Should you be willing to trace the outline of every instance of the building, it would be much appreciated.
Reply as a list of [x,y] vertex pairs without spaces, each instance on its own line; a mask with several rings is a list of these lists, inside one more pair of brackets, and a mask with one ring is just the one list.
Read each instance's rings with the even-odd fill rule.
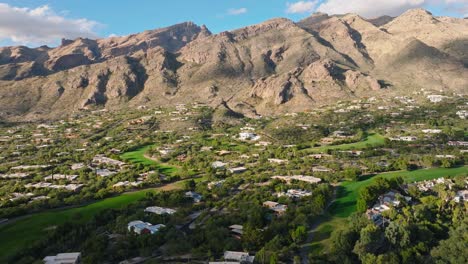
[[288,163],[288,160],[279,159],[271,158],[267,160],[271,163],[284,164]]
[[288,206],[286,205],[280,204],[276,202],[271,201],[267,201],[263,203],[263,206],[268,208],[269,209],[273,211],[278,215],[281,215],[285,213],[287,209]]
[[72,253],[62,253],[58,254],[55,256],[46,256],[43,260],[45,264],[76,264],[81,263],[81,253],[79,252],[74,252]]
[[286,196],[293,199],[298,199],[312,195],[312,192],[304,190],[294,189],[290,189],[286,192],[283,192],[277,193],[277,197]]
[[321,166],[315,166],[317,167],[313,167],[312,170],[314,172],[331,172],[332,170],[328,168]]
[[229,251],[225,251],[224,254],[224,260],[231,261],[236,261],[240,263],[246,263],[244,264],[253,263],[255,258],[254,256],[250,256],[249,253],[243,252]]
[[448,144],[449,146],[464,147],[468,147],[468,141],[449,141]]
[[108,169],[97,169],[96,168],[95,173],[98,175],[102,177],[108,177],[113,175],[117,173],[118,172],[112,171],[111,171]]
[[413,136],[397,136],[399,137],[394,137],[388,138],[392,141],[398,141],[413,142],[417,140],[417,137]]
[[224,167],[228,164],[226,163],[224,163],[220,161],[216,161],[212,163],[212,168],[217,169],[221,169],[226,168]]
[[458,203],[463,202],[461,201],[465,202],[468,201],[468,190],[461,190],[457,192],[453,200]]
[[176,211],[176,210],[170,208],[166,208],[155,206],[151,206],[153,207],[148,207],[143,211],[146,212],[152,213],[160,215],[168,214],[171,215],[177,212]]
[[248,132],[243,132],[239,133],[239,138],[242,140],[250,140],[255,141],[260,139],[261,137],[254,133]]
[[163,224],[153,225],[151,223],[145,222],[138,220],[134,221],[132,221],[128,223],[128,230],[134,232],[138,234],[156,234],[161,229],[165,227]]
[[22,178],[26,178],[30,176],[30,174],[26,173],[13,173],[9,174],[0,174],[0,178],[8,179],[12,179],[17,178],[15,179]]
[[45,181],[54,180],[58,180],[63,179],[71,181],[76,180],[74,179],[78,178],[78,175],[70,175],[58,174],[55,174],[48,176],[44,178]]
[[448,98],[446,96],[440,95],[428,95],[427,98],[428,99],[433,103],[437,103],[442,101],[444,98]]
[[104,156],[105,155],[97,155],[93,158],[92,163],[96,165],[104,164],[118,167],[122,167],[126,165],[124,162],[117,160],[112,159]]
[[401,197],[407,201],[407,202],[411,201],[411,197],[403,196],[399,193],[395,191],[390,191],[385,194],[378,197],[378,202],[374,206],[366,211],[366,216],[371,220],[377,225],[382,225],[385,223],[385,219],[382,216],[382,212],[389,210],[393,207],[398,208],[401,204],[399,197]]
[[310,183],[315,184],[321,182],[321,179],[316,177],[310,176],[299,175],[295,175],[293,176],[273,176],[272,179],[277,179],[285,181],[289,183],[293,180],[301,181]]
[[459,117],[459,118],[463,119],[467,119],[468,117],[468,111],[466,110],[459,110],[461,111],[457,111],[456,113]]
[[214,181],[207,184],[208,189],[210,189],[210,190],[214,187],[221,187],[225,181],[226,180],[222,180],[218,181]]
[[440,129],[423,129],[422,132],[428,134],[438,134],[442,132],[442,130]]
[[242,173],[246,171],[247,169],[244,167],[235,167],[237,168],[232,168],[228,169],[229,172],[235,174]]
[[202,198],[202,195],[199,194],[195,192],[191,191],[185,193],[185,196],[190,198],[193,199],[194,202],[197,203],[201,202]]
[[243,234],[243,226],[241,225],[236,224],[234,225],[229,226],[230,231],[233,236],[239,239],[240,239]]
[[71,165],[71,170],[78,170],[84,168],[85,168],[85,164],[83,163],[76,163]]

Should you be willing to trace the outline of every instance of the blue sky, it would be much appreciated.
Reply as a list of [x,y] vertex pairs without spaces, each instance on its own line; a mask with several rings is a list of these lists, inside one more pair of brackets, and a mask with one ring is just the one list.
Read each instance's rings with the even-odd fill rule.
[[409,8],[420,7],[426,8],[436,15],[445,15],[462,17],[468,14],[468,0],[314,0],[310,1],[284,0],[133,0],[16,0],[4,1],[0,0],[0,45],[26,44],[33,46],[43,44],[55,45],[60,37],[73,38],[82,35],[86,37],[106,37],[112,34],[125,35],[142,31],[166,26],[185,21],[192,21],[200,25],[205,24],[212,32],[217,33],[221,31],[234,29],[253,24],[275,17],[286,17],[296,21],[309,15],[316,10],[332,13],[354,12],[367,17],[376,16],[384,14],[397,15]]

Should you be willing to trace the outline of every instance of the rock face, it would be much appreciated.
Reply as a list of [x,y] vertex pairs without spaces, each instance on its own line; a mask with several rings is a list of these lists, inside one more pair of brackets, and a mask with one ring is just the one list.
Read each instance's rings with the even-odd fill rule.
[[198,101],[215,106],[223,116],[237,111],[249,116],[304,110],[343,99],[411,92],[415,89],[443,89],[466,94],[468,85],[468,20],[435,16],[424,10],[411,10],[396,18],[382,17],[368,20],[353,14],[334,16],[318,13],[296,23],[282,18],[269,20],[260,24],[214,35],[204,26],[198,26],[190,22],[127,36],[93,40],[87,39],[64,40],[58,48],[0,47],[0,118],[17,119],[57,118],[82,108],[105,107],[111,109],[141,105],[165,105]]

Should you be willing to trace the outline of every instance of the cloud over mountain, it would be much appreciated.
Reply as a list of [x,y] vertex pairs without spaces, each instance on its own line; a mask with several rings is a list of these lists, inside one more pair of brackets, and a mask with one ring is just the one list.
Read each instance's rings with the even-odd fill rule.
[[88,19],[70,19],[57,14],[47,5],[34,8],[21,8],[8,5],[0,2],[0,40],[6,40],[20,44],[33,44],[42,43],[53,44],[62,38],[67,38],[72,39],[78,37],[97,37],[95,30],[99,23]]
[[291,3],[287,3],[287,8],[286,13],[292,14],[303,13],[309,13],[313,12],[318,3],[318,1],[298,1],[300,2]]

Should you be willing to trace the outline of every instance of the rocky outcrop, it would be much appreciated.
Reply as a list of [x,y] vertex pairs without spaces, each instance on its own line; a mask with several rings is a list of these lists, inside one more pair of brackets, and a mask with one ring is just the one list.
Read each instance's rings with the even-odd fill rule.
[[466,92],[468,85],[467,56],[468,20],[435,16],[423,10],[412,10],[396,18],[385,17],[368,20],[354,14],[334,16],[318,13],[297,23],[287,19],[272,19],[260,24],[214,35],[204,26],[198,26],[190,22],[131,35],[96,40],[81,38],[73,40],[63,40],[61,46],[54,48],[42,47],[34,49],[23,47],[0,47],[0,115],[8,119],[60,118],[81,108],[103,107],[111,109],[144,105],[154,106],[197,101],[218,107],[221,119],[234,113],[242,113],[250,117],[293,111],[302,111],[339,100],[400,93],[408,93],[416,89],[444,89],[460,93]]

